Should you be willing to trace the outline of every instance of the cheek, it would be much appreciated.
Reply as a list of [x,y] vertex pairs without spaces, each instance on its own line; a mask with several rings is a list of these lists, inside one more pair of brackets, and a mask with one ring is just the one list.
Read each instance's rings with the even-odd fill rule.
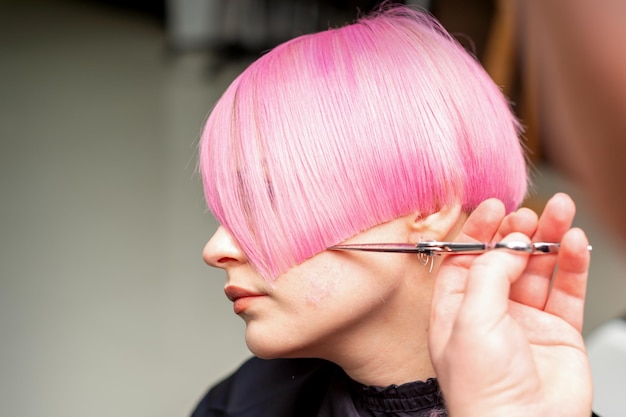
[[314,306],[318,306],[326,300],[330,299],[335,292],[336,286],[336,278],[331,279],[315,279],[310,283],[306,298],[307,303]]
[[303,298],[308,306],[319,307],[328,302],[335,302],[340,295],[342,278],[344,269],[342,265],[334,265],[332,266],[325,266],[317,268],[305,276],[301,277],[300,281],[302,284]]

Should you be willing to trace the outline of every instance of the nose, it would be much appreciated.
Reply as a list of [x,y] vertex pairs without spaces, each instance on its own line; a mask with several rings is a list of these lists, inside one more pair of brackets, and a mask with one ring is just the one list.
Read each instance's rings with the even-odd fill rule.
[[204,247],[202,255],[204,260],[208,265],[219,268],[226,268],[230,265],[245,262],[246,260],[245,256],[232,236],[223,226],[219,226],[216,231]]

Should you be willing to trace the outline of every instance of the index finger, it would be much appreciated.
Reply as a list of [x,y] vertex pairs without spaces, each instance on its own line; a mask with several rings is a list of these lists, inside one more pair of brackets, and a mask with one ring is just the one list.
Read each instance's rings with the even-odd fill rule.
[[[441,346],[447,341],[451,333],[454,321],[450,318],[455,317],[462,300],[466,287],[468,271],[476,255],[457,255],[444,257],[439,268],[435,283],[432,301],[431,316],[431,327],[437,330],[430,333],[431,342],[436,346]],[[455,240],[461,242],[491,241],[497,231],[505,215],[505,209],[503,203],[496,199],[489,199],[480,204],[468,217],[461,231]]]

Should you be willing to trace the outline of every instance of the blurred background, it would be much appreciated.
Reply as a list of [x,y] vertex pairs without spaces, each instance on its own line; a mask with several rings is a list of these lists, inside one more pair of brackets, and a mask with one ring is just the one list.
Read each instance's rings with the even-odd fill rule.
[[[287,38],[348,22],[374,7],[377,1],[145,0],[3,0],[0,11],[0,415],[16,417],[187,416],[208,387],[237,367],[249,354],[243,342],[243,324],[223,295],[224,274],[202,264],[201,249],[217,226],[204,204],[196,163],[196,148],[200,129],[212,105],[233,78],[264,51]],[[430,9],[481,61],[511,99],[526,125],[534,188],[526,204],[537,209],[556,191],[570,192],[580,205],[576,223],[586,229],[594,246],[585,328],[587,338],[626,312],[624,177],[626,93],[623,16],[624,6],[604,7],[601,14],[586,1],[542,2],[436,0],[407,2]]]

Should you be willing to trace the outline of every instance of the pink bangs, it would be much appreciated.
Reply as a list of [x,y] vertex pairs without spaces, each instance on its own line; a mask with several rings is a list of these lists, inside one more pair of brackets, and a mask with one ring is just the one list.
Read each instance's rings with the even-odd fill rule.
[[428,16],[400,6],[348,26],[294,39],[267,53],[238,77],[219,100],[206,123],[200,146],[200,165],[208,206],[220,223],[232,234],[253,266],[269,280],[330,246],[371,227],[414,211],[427,213],[458,199],[468,212],[488,197],[500,198],[511,211],[519,205],[525,194],[527,178],[523,152],[518,137],[518,126],[507,101],[482,68]]

